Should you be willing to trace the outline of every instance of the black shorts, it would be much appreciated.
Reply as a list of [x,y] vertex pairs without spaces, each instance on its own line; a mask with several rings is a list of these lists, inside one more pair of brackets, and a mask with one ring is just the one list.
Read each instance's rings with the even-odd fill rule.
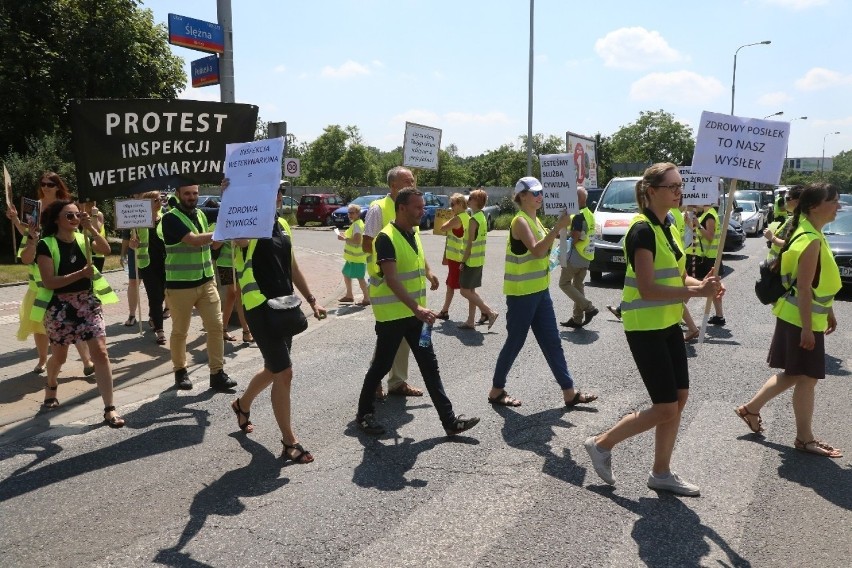
[[265,369],[273,373],[279,373],[291,367],[292,363],[289,355],[292,347],[292,336],[284,336],[280,331],[283,327],[282,321],[283,317],[282,311],[270,308],[264,303],[244,313],[251,332],[263,357]]
[[654,404],[678,402],[677,390],[689,389],[689,381],[687,356],[683,334],[679,325],[677,324],[661,330],[641,331],[626,331],[627,341],[640,374],[652,401]]
[[686,262],[686,274],[699,280],[703,280],[714,266],[716,259],[701,256],[687,255]]
[[230,286],[234,284],[234,269],[230,266],[218,266],[217,264],[216,269],[219,280],[219,286]]

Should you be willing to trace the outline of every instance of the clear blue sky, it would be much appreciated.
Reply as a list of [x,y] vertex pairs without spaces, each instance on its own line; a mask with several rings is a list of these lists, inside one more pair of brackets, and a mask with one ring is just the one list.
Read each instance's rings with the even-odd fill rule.
[[[825,134],[841,131],[825,140],[826,157],[852,148],[852,12],[849,0],[716,0],[712,1],[618,0],[579,3],[568,0],[538,0],[535,4],[534,132],[564,136],[565,131],[609,135],[637,118],[640,111],[664,109],[695,130],[702,110],[730,113],[733,54],[740,45],[767,40],[773,43],[740,49],[737,64],[736,115],[760,118],[783,110],[782,121],[806,115],[809,119],[792,121],[789,156],[821,156]],[[462,155],[474,155],[512,141],[527,131],[529,0],[320,0],[316,1],[232,0],[236,100],[259,105],[262,120],[285,121],[300,141],[313,141],[327,124],[358,125],[367,144],[388,150],[402,144],[405,120],[443,129],[442,147],[454,142]],[[143,0],[158,22],[166,22],[170,12],[216,23],[216,0]],[[181,98],[219,101],[219,86],[193,88],[188,85]],[[172,45],[173,52],[188,62],[208,55]]]

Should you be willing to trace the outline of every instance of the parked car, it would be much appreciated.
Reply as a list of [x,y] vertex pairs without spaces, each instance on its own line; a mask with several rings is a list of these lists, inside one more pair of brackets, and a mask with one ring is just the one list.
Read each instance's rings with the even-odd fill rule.
[[596,206],[599,201],[603,191],[603,188],[596,188],[592,189],[587,189],[587,200],[586,204],[590,211],[595,211]]
[[827,224],[823,228],[823,233],[839,268],[841,280],[844,285],[852,285],[852,209],[843,208],[837,212],[835,220]]
[[218,208],[220,205],[221,197],[213,195],[199,195],[197,202],[197,207],[202,208]]
[[426,230],[434,227],[435,218],[435,214],[438,209],[445,208],[438,196],[432,193],[423,193],[423,196],[425,207],[424,214],[421,220],[420,228]]
[[298,226],[303,226],[308,222],[318,222],[323,225],[330,225],[332,222],[332,213],[341,206],[345,204],[342,198],[334,194],[306,194],[301,197],[296,214],[296,218]]
[[759,208],[757,203],[753,201],[744,200],[737,203],[741,209],[741,224],[744,231],[747,235],[756,236],[762,234],[765,221],[763,213]]
[[[773,214],[772,203],[765,203],[765,198],[760,190],[737,190],[734,195],[737,202],[746,201],[751,201],[755,203],[756,209],[763,217],[763,226],[767,225],[771,222]],[[743,225],[745,225],[744,219],[742,219]],[[750,231],[746,230],[747,234]]]
[[348,215],[348,206],[351,204],[359,205],[361,208],[360,218],[364,220],[367,212],[371,203],[376,200],[384,197],[384,195],[366,195],[362,196],[359,196],[350,203],[335,210],[332,214],[332,223],[338,228],[343,228],[349,226],[350,222]]
[[723,252],[732,252],[738,250],[744,246],[746,238],[745,232],[739,222],[732,218],[730,218]]
[[296,212],[298,207],[298,201],[291,197],[286,195],[282,197],[282,204],[279,210],[279,214],[283,215]]

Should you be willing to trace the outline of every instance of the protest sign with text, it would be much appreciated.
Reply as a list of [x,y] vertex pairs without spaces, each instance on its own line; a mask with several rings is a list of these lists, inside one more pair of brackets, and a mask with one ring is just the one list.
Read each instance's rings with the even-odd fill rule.
[[41,204],[39,200],[23,197],[22,196],[21,205],[21,220],[28,225],[34,221],[36,226],[40,226]]
[[573,154],[552,154],[539,156],[541,171],[541,182],[544,189],[543,212],[549,215],[560,215],[564,209],[570,213],[577,213],[579,210],[577,196],[577,189],[576,174],[573,159]]
[[682,196],[684,206],[692,206],[715,205],[719,202],[719,178],[716,176],[700,174],[695,172],[694,168],[681,166],[678,170],[684,184]]
[[572,160],[574,165],[576,182],[577,186],[581,186],[587,189],[594,189],[598,187],[597,178],[597,165],[595,139],[568,131],[566,135],[568,153],[572,155]]
[[406,122],[403,150],[403,166],[418,168],[438,170],[439,154],[442,130],[414,123]]
[[693,171],[728,178],[768,184],[778,184],[783,166],[790,126],[788,122],[773,121],[732,116],[704,111],[701,118],[692,164]]
[[270,238],[275,220],[276,200],[280,180],[284,141],[282,137],[277,138],[227,145],[225,159],[225,176],[230,181],[227,190],[223,192],[219,213],[214,233],[214,240],[219,241],[240,238]]
[[90,100],[76,99],[69,102],[69,107],[79,195],[82,201],[126,196],[151,190],[169,191],[184,185],[222,182],[225,144],[254,139],[258,108],[253,105],[203,101],[147,99],[129,100]]
[[153,228],[155,224],[154,204],[152,199],[117,199],[115,202],[115,229]]

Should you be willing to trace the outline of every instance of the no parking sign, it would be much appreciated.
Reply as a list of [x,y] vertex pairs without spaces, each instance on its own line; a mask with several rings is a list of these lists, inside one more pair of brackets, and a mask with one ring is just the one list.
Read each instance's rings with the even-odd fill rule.
[[284,158],[284,177],[300,177],[300,160],[296,158]]

